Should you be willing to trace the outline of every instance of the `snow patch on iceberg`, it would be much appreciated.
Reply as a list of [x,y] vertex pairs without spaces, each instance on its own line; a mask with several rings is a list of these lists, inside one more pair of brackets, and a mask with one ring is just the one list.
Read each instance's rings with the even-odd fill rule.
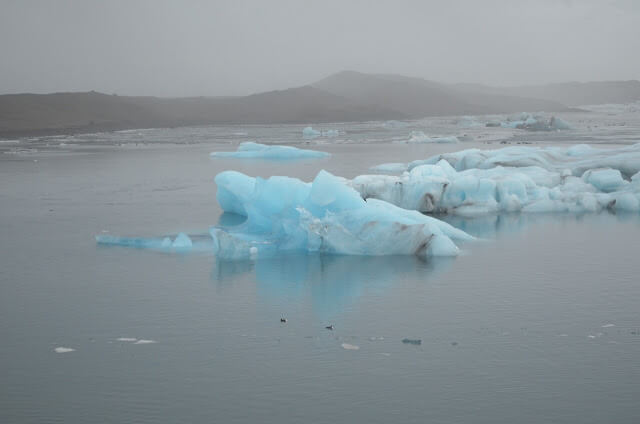
[[272,145],[267,145],[254,142],[243,142],[238,147],[236,152],[214,152],[210,153],[210,157],[220,158],[255,159],[284,160],[314,158],[323,158],[331,155],[328,153],[319,151],[300,149],[292,146]]
[[595,212],[605,209],[620,211],[640,211],[640,144],[614,149],[597,149],[579,145],[568,148],[548,147],[511,147],[495,150],[472,149],[435,156],[425,160],[410,163],[407,171],[400,176],[382,175],[361,175],[347,183],[366,199],[380,199],[404,208],[429,213],[437,212],[471,216],[500,212],[522,211],[527,212]]

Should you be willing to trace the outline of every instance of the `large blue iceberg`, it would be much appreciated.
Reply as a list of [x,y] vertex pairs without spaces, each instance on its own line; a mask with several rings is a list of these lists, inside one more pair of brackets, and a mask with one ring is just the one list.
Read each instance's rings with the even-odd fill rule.
[[222,259],[254,259],[274,256],[283,253],[318,253],[373,256],[384,255],[456,256],[460,250],[453,241],[473,240],[472,236],[444,222],[415,211],[405,210],[384,201],[373,199],[365,201],[357,191],[347,185],[346,180],[321,170],[311,184],[289,177],[254,178],[235,171],[224,171],[215,177],[218,188],[217,199],[224,212],[247,217],[243,222],[232,225],[212,227],[206,240],[201,237],[194,241],[184,233],[175,237],[133,238],[104,235],[95,238],[99,244],[142,248],[170,252],[198,251],[209,250]]
[[227,171],[217,175],[215,180],[218,187],[217,200],[224,211],[247,216],[246,222],[229,228],[213,227],[210,232],[214,245],[214,250],[219,257],[234,259],[273,255],[277,253],[298,251],[356,255],[384,255],[415,254],[423,256],[456,256],[459,250],[452,240],[472,240],[471,236],[440,220],[375,199],[365,200],[341,178],[336,177],[322,170],[310,184],[291,177],[252,178],[235,171]]
[[243,142],[238,147],[236,152],[214,152],[210,153],[210,157],[222,158],[257,159],[282,160],[317,158],[322,158],[330,156],[328,152],[300,149],[292,146],[272,145],[268,145],[251,142]]
[[[640,211],[640,144],[612,149],[596,149],[586,145],[578,145],[567,148],[553,147],[511,147],[495,150],[471,149],[434,156],[425,160],[415,161],[409,164],[406,172],[399,176],[385,175],[361,175],[347,183],[367,199],[380,199],[404,208],[429,213],[435,212],[471,216],[505,211],[542,212],[594,212],[606,209],[617,211]],[[375,169],[393,168],[381,166]]]

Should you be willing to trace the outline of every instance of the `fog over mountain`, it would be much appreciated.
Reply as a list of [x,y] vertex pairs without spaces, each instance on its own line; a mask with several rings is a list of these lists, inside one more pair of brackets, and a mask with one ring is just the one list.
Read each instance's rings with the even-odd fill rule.
[[[633,0],[453,0],[401,1],[327,0],[320,2],[284,0],[260,1],[236,0],[195,1],[138,0],[134,1],[62,0],[0,0],[0,94],[94,91],[120,95],[173,97],[246,95],[301,86],[345,69],[372,74],[398,74],[447,83],[468,83],[501,86],[535,85],[571,81],[640,80],[640,2]],[[524,90],[517,95],[531,98],[531,92]]]

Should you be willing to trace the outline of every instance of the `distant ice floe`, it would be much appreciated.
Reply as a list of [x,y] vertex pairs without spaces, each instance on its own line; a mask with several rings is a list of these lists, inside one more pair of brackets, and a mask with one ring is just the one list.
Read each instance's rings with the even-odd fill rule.
[[[471,149],[439,155],[409,163],[406,171],[402,176],[380,175],[361,175],[347,183],[367,199],[380,199],[404,208],[424,212],[439,212],[470,216],[506,211],[541,212],[594,212],[606,209],[618,211],[640,211],[640,144],[612,149],[597,149],[587,145],[576,145],[568,148],[554,147],[511,147],[495,150]],[[395,168],[383,164],[377,169]]]
[[76,349],[65,347],[56,347],[54,350],[55,353],[67,353],[76,351]]
[[136,341],[132,344],[140,345],[141,344],[154,344],[158,342],[154,340],[142,339],[140,339]]
[[252,142],[243,142],[238,147],[236,152],[213,152],[209,155],[214,158],[258,159],[283,160],[317,158],[324,158],[330,156],[328,152],[300,149],[292,146],[272,145],[268,145]]
[[314,129],[310,126],[304,128],[302,132],[304,138],[327,137],[336,137],[340,135],[340,131],[333,129],[326,130],[320,131]]
[[461,141],[455,136],[447,136],[433,137],[427,136],[424,132],[420,131],[412,131],[406,143],[457,143]]
[[[502,128],[510,128],[527,130],[532,131],[547,131],[568,130],[572,129],[571,125],[567,122],[553,115],[547,118],[546,116],[539,114],[533,114],[524,112],[519,114],[510,116],[504,121],[499,124]],[[491,121],[485,125],[489,127],[495,126],[495,121]]]
[[116,340],[122,342],[136,342],[137,340],[136,338],[126,337],[121,337],[116,339]]
[[224,211],[246,216],[247,220],[242,224],[228,228],[213,227],[210,231],[214,246],[213,250],[220,258],[235,259],[269,256],[277,253],[298,251],[358,255],[384,255],[415,254],[423,256],[456,256],[459,250],[452,240],[472,240],[471,236],[442,221],[374,199],[366,201],[342,179],[324,171],[319,172],[312,183],[306,183],[294,178],[274,176],[268,179],[253,178],[234,171],[227,171],[217,175],[215,180],[218,187],[217,200]]

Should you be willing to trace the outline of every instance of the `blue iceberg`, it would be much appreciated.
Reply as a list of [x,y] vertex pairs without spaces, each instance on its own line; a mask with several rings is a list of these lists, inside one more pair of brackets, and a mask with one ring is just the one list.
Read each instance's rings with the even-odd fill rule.
[[268,145],[251,142],[243,142],[238,147],[236,152],[211,152],[210,156],[216,158],[262,159],[277,160],[307,159],[316,158],[322,158],[330,156],[328,152],[300,149],[292,146],[272,145]]
[[402,176],[382,175],[361,175],[347,183],[366,199],[373,198],[383,200],[404,208],[429,213],[447,213],[465,216],[472,216],[500,212],[595,212],[605,209],[617,211],[640,211],[640,144],[613,149],[596,149],[581,144],[570,148],[548,147],[511,147],[495,150],[472,149],[435,156],[425,160],[411,162]]
[[471,236],[437,219],[416,212],[403,209],[383,201],[373,199],[366,201],[341,178],[322,170],[310,184],[294,178],[276,176],[266,179],[249,177],[234,171],[226,171],[215,176],[218,187],[217,199],[224,211],[245,215],[247,219],[243,224],[229,228],[212,227],[210,231],[214,246],[214,251],[220,258],[235,259],[271,256],[283,252],[313,252],[354,255],[391,255],[414,254],[422,256],[455,256],[460,251],[453,241],[473,240]]

